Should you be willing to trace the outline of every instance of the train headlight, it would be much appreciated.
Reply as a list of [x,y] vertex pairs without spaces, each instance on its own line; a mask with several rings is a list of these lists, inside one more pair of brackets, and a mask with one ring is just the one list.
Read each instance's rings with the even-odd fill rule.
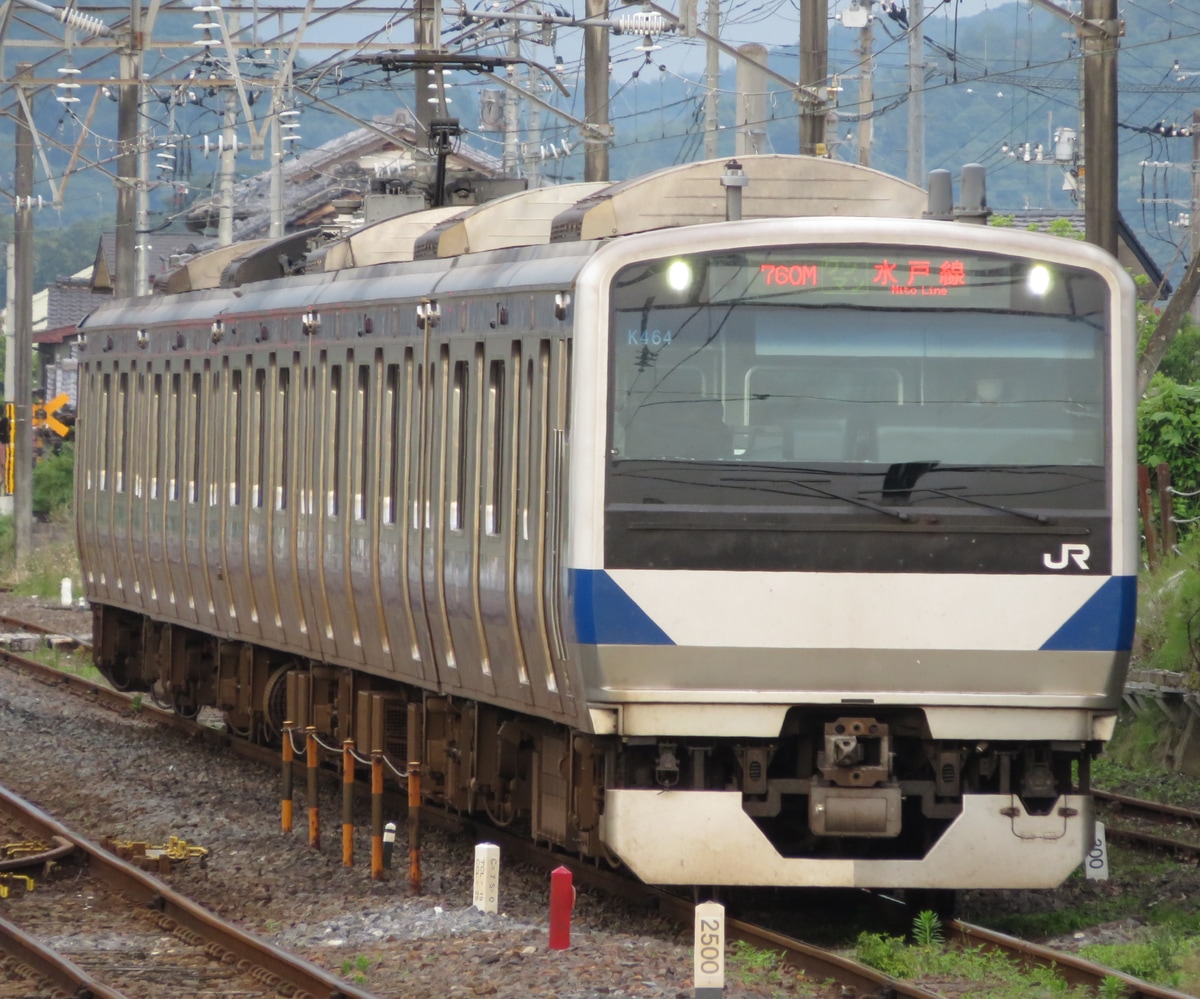
[[1049,268],[1043,265],[1035,265],[1030,270],[1027,276],[1027,287],[1030,293],[1036,296],[1042,296],[1049,290],[1051,282],[1051,274]]
[[691,286],[693,279],[693,273],[691,265],[687,262],[682,260],[675,260],[667,267],[666,278],[668,286],[671,290],[678,292],[684,292]]

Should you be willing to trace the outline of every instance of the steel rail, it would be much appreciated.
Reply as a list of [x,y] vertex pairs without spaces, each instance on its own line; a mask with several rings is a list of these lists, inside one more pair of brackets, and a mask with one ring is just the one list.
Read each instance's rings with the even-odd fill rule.
[[92,875],[127,896],[160,912],[188,930],[315,996],[335,996],[339,999],[379,999],[376,995],[344,982],[319,967],[227,923],[170,888],[166,884],[74,833],[33,805],[21,799],[6,788],[0,787],[0,810],[15,820],[34,827],[46,838],[60,837],[73,843],[86,857]]
[[86,996],[92,999],[126,999],[125,995],[106,986],[66,957],[49,948],[5,919],[0,918],[0,952],[6,953],[26,967],[34,974],[68,995],[79,997]]
[[1102,790],[1094,789],[1092,793],[1096,799],[1118,805],[1123,813],[1135,812],[1158,818],[1166,816],[1172,819],[1188,821],[1200,825],[1200,811],[1132,797]]

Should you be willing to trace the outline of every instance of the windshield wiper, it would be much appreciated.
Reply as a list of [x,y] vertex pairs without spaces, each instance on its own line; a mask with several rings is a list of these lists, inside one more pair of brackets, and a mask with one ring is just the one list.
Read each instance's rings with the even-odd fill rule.
[[917,487],[918,480],[931,471],[937,469],[943,464],[939,461],[914,462],[897,463],[890,466],[885,476],[882,492],[883,497],[891,496],[897,499],[908,501],[914,491],[928,493],[961,501],[965,503],[1031,520],[1041,524],[1050,524],[1050,519],[1044,515],[991,503],[960,494],[931,487]]
[[921,487],[918,491],[958,500],[973,505],[1001,512],[1033,521],[1042,524],[1049,524],[1053,521],[1045,515],[1009,507],[976,499],[968,496],[929,487]]
[[747,476],[726,476],[721,481],[730,481],[773,485],[771,486],[790,485],[809,490],[813,494],[826,498],[838,500],[874,511],[906,523],[914,521],[914,517],[906,512],[885,507],[858,498],[819,488],[807,482],[774,478],[755,478]]

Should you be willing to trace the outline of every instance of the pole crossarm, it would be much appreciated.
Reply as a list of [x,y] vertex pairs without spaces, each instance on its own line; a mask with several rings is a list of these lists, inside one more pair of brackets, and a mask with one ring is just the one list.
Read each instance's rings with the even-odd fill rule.
[[36,126],[32,112],[28,102],[24,87],[19,85],[16,89],[16,95],[23,115],[32,136],[32,140],[37,151],[44,172],[51,189],[53,203],[58,206],[61,202],[61,192],[54,179],[46,152],[41,139],[40,133]]
[[1060,7],[1051,0],[1030,0],[1033,4],[1072,24],[1082,34],[1111,39],[1123,37],[1125,32],[1125,23],[1123,19],[1116,18],[1110,19],[1089,19]]
[[[802,85],[765,66],[762,71],[767,77],[787,87],[798,101],[815,104],[820,104],[826,102],[827,96],[821,92],[827,88],[822,88]],[[740,62],[751,62],[733,46],[726,43],[704,31],[696,29],[696,36],[714,44],[718,49]],[[677,29],[681,27],[682,23],[676,14],[654,2],[649,2],[649,8],[662,14]]]
[[571,93],[550,68],[522,56],[495,55],[491,56],[468,56],[438,52],[416,52],[410,53],[395,51],[366,56],[353,56],[347,61],[351,63],[378,65],[387,73],[413,69],[438,67],[446,69],[457,69],[470,72],[493,73],[498,66],[524,65],[537,69],[550,79],[565,97]]

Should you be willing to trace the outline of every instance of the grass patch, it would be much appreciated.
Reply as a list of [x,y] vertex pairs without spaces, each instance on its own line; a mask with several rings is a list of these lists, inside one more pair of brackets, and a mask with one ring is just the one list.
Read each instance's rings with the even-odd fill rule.
[[342,962],[341,969],[342,978],[350,978],[356,984],[365,984],[367,977],[367,973],[371,966],[371,960],[363,955],[357,955],[353,960],[347,959]]
[[1143,570],[1139,575],[1139,596],[1138,621],[1133,660],[1134,667],[1168,670],[1189,673],[1194,681],[1200,666],[1195,649],[1200,647],[1200,572],[1195,571],[1200,564],[1200,534],[1194,534],[1181,542],[1179,555],[1163,559],[1156,571]]
[[738,976],[743,984],[750,986],[783,986],[788,978],[795,975],[794,971],[789,970],[780,952],[756,948],[740,940],[734,940],[727,947],[727,970]]
[[860,933],[855,950],[856,959],[893,977],[919,983],[928,982],[935,991],[947,991],[943,986],[949,981],[956,983],[953,991],[956,996],[995,999],[1048,999],[1065,996],[1081,998],[1093,994],[1084,986],[1072,988],[1050,969],[1038,968],[1022,969],[1017,962],[999,953],[986,952],[981,948],[961,948],[947,945],[943,940],[940,920],[931,912],[921,912],[914,921],[913,942],[909,943],[902,938],[876,933]]
[[1134,765],[1117,740],[1122,739],[1127,720],[1123,715],[1117,729],[1117,737],[1103,756],[1092,762],[1092,786],[1113,792],[1194,809],[1200,801],[1200,778],[1150,765]]
[[50,537],[47,541],[39,533],[46,529],[41,525],[34,525],[38,533],[27,556],[24,576],[16,577],[13,517],[0,517],[0,578],[11,585],[13,594],[56,600],[60,595],[62,578],[71,578],[74,595],[82,594],[82,575],[74,537],[73,514],[68,508],[60,508],[51,516],[49,532]]
[[90,654],[86,652],[71,652],[43,646],[39,646],[27,654],[28,658],[53,669],[99,683],[107,683],[93,664]]
[[1092,961],[1152,983],[1195,994],[1196,986],[1200,984],[1200,963],[1197,959],[1197,951],[1200,946],[1200,936],[1182,934],[1175,926],[1144,927],[1136,938],[1127,943],[1093,944],[1081,948],[1081,955]]

